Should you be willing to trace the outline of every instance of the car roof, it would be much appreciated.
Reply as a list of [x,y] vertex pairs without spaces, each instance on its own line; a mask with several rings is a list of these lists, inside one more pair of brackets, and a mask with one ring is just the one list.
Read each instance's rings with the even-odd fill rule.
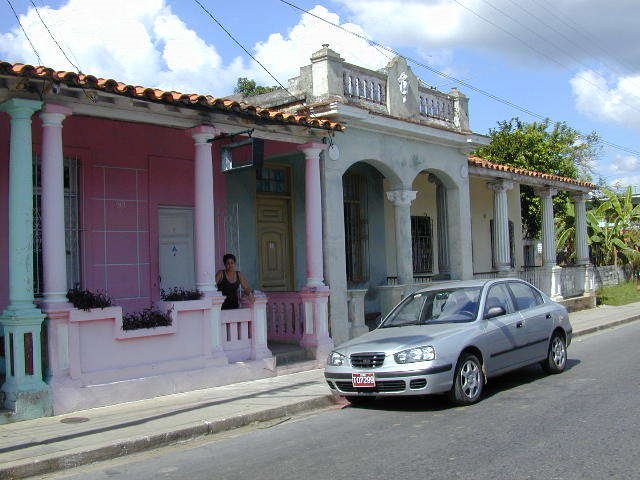
[[466,280],[456,280],[437,282],[416,290],[414,293],[420,292],[424,292],[446,288],[454,288],[477,287],[483,287],[490,284],[502,282],[506,280],[515,281],[523,281],[517,278],[512,278],[507,277],[503,278],[480,279]]

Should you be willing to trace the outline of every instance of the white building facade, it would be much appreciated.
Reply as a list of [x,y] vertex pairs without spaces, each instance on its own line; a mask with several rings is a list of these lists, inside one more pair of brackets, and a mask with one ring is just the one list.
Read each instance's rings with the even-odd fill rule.
[[[469,156],[474,149],[489,142],[488,137],[472,132],[469,125],[468,98],[455,89],[445,93],[426,85],[415,75],[402,57],[396,57],[381,71],[372,71],[346,62],[325,44],[289,83],[288,92],[281,90],[251,98],[249,102],[339,121],[348,127],[346,132],[330,140],[322,161],[323,235],[325,281],[330,288],[329,307],[331,334],[336,344],[369,330],[365,322],[387,312],[409,291],[427,283],[448,280],[504,276],[519,276],[530,281],[555,298],[582,296],[588,288],[588,252],[585,217],[585,194],[595,187],[588,183],[495,164]],[[560,190],[568,191],[574,196],[577,215],[576,236],[577,263],[575,268],[563,269],[557,267],[552,197]],[[543,202],[542,267],[525,268],[520,201],[520,184],[532,185],[539,191]]]

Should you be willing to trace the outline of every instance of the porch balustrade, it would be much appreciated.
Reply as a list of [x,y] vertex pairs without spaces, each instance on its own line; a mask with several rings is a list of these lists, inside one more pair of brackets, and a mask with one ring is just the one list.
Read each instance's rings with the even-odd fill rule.
[[299,343],[304,332],[305,314],[304,303],[300,292],[271,292],[267,294],[267,306],[266,310],[267,324],[267,335],[270,340],[286,343]]
[[343,70],[343,79],[344,95],[353,98],[366,100],[383,105],[386,104],[386,79],[384,75],[375,75],[369,71],[362,71],[355,67]]
[[450,123],[454,123],[455,116],[454,99],[447,94],[434,89],[422,87],[419,90],[419,111],[421,116],[438,119]]

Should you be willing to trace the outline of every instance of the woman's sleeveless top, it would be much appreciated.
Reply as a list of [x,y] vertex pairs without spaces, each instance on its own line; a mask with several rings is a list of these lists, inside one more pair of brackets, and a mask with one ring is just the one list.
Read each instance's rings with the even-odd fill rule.
[[226,272],[223,272],[222,279],[217,283],[217,287],[224,297],[225,295],[225,300],[222,305],[221,309],[225,310],[228,309],[235,309],[239,308],[239,289],[240,283],[239,276],[239,272],[236,272],[236,281],[232,283],[227,279]]

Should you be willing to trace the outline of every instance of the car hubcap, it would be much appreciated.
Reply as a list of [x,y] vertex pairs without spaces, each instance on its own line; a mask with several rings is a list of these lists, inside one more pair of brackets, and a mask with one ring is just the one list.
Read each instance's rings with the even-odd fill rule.
[[480,369],[474,361],[468,360],[463,365],[460,371],[461,387],[462,391],[468,398],[473,399],[479,394],[481,382],[480,374],[481,375]]
[[563,340],[557,336],[552,343],[552,351],[553,361],[557,368],[561,368],[564,366],[566,359],[566,351]]

